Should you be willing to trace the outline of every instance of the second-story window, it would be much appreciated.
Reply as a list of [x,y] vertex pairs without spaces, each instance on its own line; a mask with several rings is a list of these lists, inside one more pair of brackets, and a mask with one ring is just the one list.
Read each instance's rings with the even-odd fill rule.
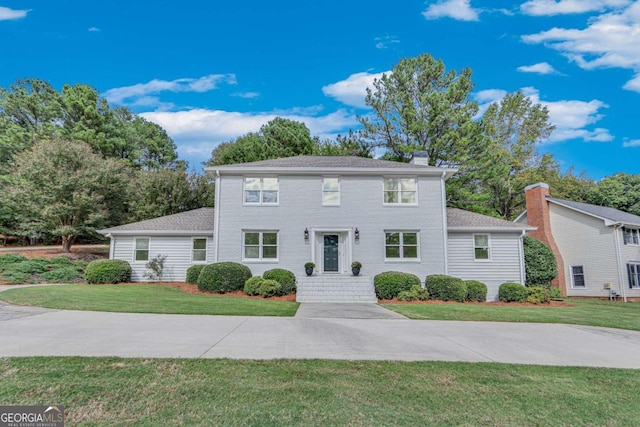
[[640,243],[640,230],[637,229],[623,228],[624,244],[627,245],[639,245]]
[[324,205],[334,205],[332,206],[340,205],[340,184],[338,178],[323,178],[322,203]]
[[384,204],[417,204],[417,184],[415,178],[384,178]]
[[244,200],[245,204],[266,205],[274,205],[278,204],[278,178],[266,178],[248,177],[245,178],[244,191]]

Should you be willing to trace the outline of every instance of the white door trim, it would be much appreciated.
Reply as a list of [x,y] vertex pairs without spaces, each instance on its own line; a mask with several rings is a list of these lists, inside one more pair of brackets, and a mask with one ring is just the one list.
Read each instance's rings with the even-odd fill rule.
[[[337,274],[348,274],[352,259],[352,248],[353,232],[354,228],[350,227],[321,227],[319,228],[311,228],[310,230],[312,257],[313,262],[316,264],[318,274],[336,275]],[[329,272],[325,273],[323,264],[324,260],[323,237],[326,234],[339,236],[339,272]]]

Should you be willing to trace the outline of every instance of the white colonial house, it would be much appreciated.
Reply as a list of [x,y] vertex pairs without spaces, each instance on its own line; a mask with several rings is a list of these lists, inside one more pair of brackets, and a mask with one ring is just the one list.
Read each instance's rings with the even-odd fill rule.
[[[346,156],[301,156],[206,168],[216,179],[215,209],[200,209],[100,231],[111,237],[111,257],[128,261],[133,266],[134,280],[143,280],[146,262],[158,254],[167,255],[165,279],[183,282],[188,267],[193,264],[231,261],[247,265],[256,276],[272,268],[286,268],[298,275],[298,299],[302,301],[375,301],[372,285],[373,276],[384,271],[398,271],[416,274],[423,281],[428,274],[448,274],[467,280],[476,279],[488,284],[488,300],[497,300],[498,285],[507,281],[524,283],[524,265],[521,236],[532,227],[456,209],[447,209],[445,201],[445,183],[457,170],[430,166],[420,152],[410,164]],[[350,264],[356,260],[363,264],[360,277],[353,277]],[[308,261],[316,264],[314,275],[306,278],[304,266]]]

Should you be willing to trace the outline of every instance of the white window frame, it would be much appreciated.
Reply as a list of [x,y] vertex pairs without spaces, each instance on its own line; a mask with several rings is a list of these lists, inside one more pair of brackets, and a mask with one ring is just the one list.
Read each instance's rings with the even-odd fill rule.
[[[333,176],[325,176],[327,177],[323,177],[322,184],[322,206],[340,206],[341,202],[341,180],[339,177]],[[325,180],[329,179],[333,179],[337,180],[337,191],[326,191],[324,187],[325,181]],[[338,197],[336,203],[326,203],[324,197],[326,193],[337,193]]]
[[628,262],[627,264],[627,268],[629,271],[629,266],[634,266],[635,271],[636,272],[631,274],[635,277],[635,281],[632,281],[632,277],[628,277],[628,281],[630,279],[629,286],[632,289],[640,289],[640,262]]
[[[420,248],[420,230],[384,230],[384,238],[383,242],[384,258],[385,262],[420,262],[421,251]],[[400,249],[400,257],[396,258],[391,258],[387,257],[387,235],[392,233],[396,233],[400,234],[399,239],[399,244],[397,245]],[[405,244],[403,243],[404,233],[409,233],[416,234],[416,258],[404,258],[404,250]],[[408,246],[413,247],[413,245],[405,245]],[[396,246],[395,244],[390,246]]]
[[[243,204],[247,206],[275,206],[279,205],[280,198],[279,185],[279,177],[275,176],[246,176],[243,178],[242,191],[242,196]],[[276,190],[265,190],[268,191],[276,191],[276,203],[267,202],[263,202],[264,185],[263,180],[265,179],[276,179]],[[246,187],[247,183],[247,179],[258,179],[260,183],[260,190],[247,190]],[[248,202],[246,197],[247,191],[259,191],[259,197],[258,202]]]
[[[473,251],[474,262],[492,262],[492,251],[491,238],[491,234],[487,233],[476,233],[472,235]],[[488,258],[484,259],[485,258],[477,258],[476,253],[476,249],[480,248],[481,249],[485,248],[484,246],[477,246],[476,241],[476,236],[487,236],[487,244],[486,248],[488,253]]]
[[[402,177],[392,176],[383,177],[383,190],[382,192],[383,206],[409,206],[413,207],[418,206],[418,180],[416,176],[411,177],[407,177],[403,176]],[[402,203],[402,191],[400,187],[400,180],[413,180],[415,183],[415,201],[412,203]],[[399,190],[395,190],[397,193],[397,202],[385,202],[385,195],[388,191],[385,188],[385,182],[388,180],[394,180],[398,181],[397,186]]]
[[[134,238],[133,247],[133,263],[137,264],[146,263],[150,260],[151,246],[151,241],[150,237],[136,237]],[[137,241],[139,240],[147,240],[147,259],[145,260],[137,260],[137,256],[136,255],[138,251],[137,246]]]
[[[623,233],[623,241],[625,245],[636,246],[640,246],[640,230],[638,229],[623,227],[622,231]],[[627,237],[628,233],[629,233],[631,238],[630,241]]]
[[[279,230],[243,230],[242,235],[242,242],[241,246],[242,254],[242,261],[250,263],[254,262],[267,263],[275,263],[279,262],[280,248],[280,241]],[[276,234],[276,258],[263,258],[263,250],[264,246],[263,239],[263,234],[266,233]],[[247,258],[245,250],[246,234],[249,233],[255,233],[259,234],[258,245],[249,245],[252,246],[258,246],[259,254],[258,258]],[[273,245],[266,245],[269,246],[275,246]]]
[[[586,279],[586,274],[585,270],[584,265],[571,265],[570,268],[571,284],[571,288],[574,289],[585,289],[587,288]],[[582,268],[582,275],[584,286],[576,286],[575,282],[575,278],[576,274],[574,272],[574,267],[578,267]]]
[[[208,239],[207,237],[192,237],[191,242],[191,263],[194,264],[206,264],[208,260],[208,248],[209,244]],[[194,260],[194,254],[196,250],[199,251],[204,251],[205,255],[205,259],[203,260]],[[196,249],[194,248],[195,240],[205,240],[205,248],[203,249]]]

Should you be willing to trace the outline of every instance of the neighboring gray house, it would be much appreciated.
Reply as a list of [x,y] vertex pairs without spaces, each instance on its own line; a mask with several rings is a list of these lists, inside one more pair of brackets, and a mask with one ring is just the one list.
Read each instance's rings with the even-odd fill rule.
[[[247,265],[256,276],[271,268],[286,268],[298,276],[298,300],[374,300],[371,283],[374,275],[387,271],[401,271],[415,274],[422,279],[431,274],[449,274],[463,278],[481,280],[489,286],[488,300],[497,299],[497,286],[505,281],[524,282],[524,270],[521,238],[528,226],[445,207],[445,182],[457,170],[428,166],[425,158],[418,154],[410,164],[354,157],[328,156],[302,156],[205,168],[216,180],[215,210],[200,211],[213,217],[193,231],[181,220],[181,214],[124,226],[101,231],[112,236],[112,257],[132,262],[136,271],[145,261],[136,252],[135,245],[148,245],[148,258],[160,253],[168,255],[167,264],[172,266],[172,280],[183,280],[189,262],[208,262],[232,261]],[[206,239],[207,261],[195,261],[193,252],[198,239]],[[363,263],[362,278],[351,276],[351,264],[354,260]],[[312,278],[304,277],[304,264],[311,261],[317,265]],[[153,234],[147,231],[156,226]]]
[[535,226],[536,230],[529,232],[532,236],[548,244],[555,253],[559,270],[559,274],[555,284],[571,296],[608,297],[612,291],[626,299],[632,297],[640,297],[640,217],[612,208],[554,198],[549,196],[549,186],[540,182],[526,188],[527,210],[516,219],[517,223]]

